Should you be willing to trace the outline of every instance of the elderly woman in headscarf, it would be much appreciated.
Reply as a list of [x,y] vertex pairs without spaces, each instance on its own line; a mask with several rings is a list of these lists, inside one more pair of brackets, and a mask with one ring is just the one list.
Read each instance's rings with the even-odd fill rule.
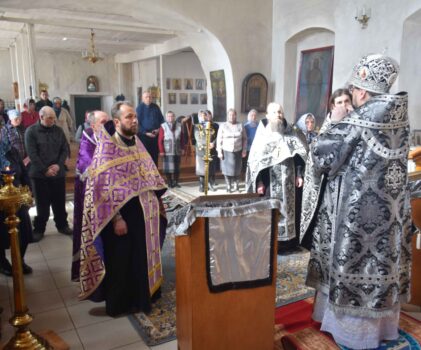
[[247,119],[248,121],[244,124],[244,128],[246,132],[247,140],[247,154],[245,158],[243,158],[243,165],[242,170],[245,174],[247,166],[248,158],[248,157],[256,132],[258,124],[257,115],[258,113],[256,109],[251,109],[248,113]]
[[5,126],[1,129],[2,137],[5,137],[13,148],[15,148],[19,153],[20,158],[22,159],[25,166],[27,166],[30,160],[26,152],[24,141],[24,137],[25,129],[22,124],[22,117],[18,110],[12,109],[7,112],[8,114],[9,120]]
[[[0,169],[4,170],[7,166],[15,173],[13,185],[17,186],[22,185],[28,185],[29,187],[30,181],[26,169],[18,152],[15,148],[11,147],[9,140],[6,137],[0,136]],[[24,262],[24,256],[28,245],[32,240],[32,228],[27,206],[22,206],[17,213],[20,220],[19,227],[20,248],[21,252],[23,273],[28,274],[32,273],[32,268]],[[9,248],[10,244],[8,230],[4,222],[5,218],[3,213],[0,213],[0,273],[1,273],[7,276],[12,276],[12,267],[10,263],[6,258],[5,249]],[[0,177],[0,184],[3,185],[3,179]]]
[[315,116],[311,113],[304,113],[299,119],[296,124],[299,129],[303,132],[306,138],[308,144],[310,144],[317,135],[317,132],[315,131],[316,121]]

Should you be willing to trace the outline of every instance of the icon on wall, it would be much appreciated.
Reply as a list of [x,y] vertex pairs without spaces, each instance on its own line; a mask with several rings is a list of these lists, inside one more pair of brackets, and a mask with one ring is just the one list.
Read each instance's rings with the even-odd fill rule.
[[196,90],[205,90],[206,84],[206,80],[204,79],[196,79]]
[[185,90],[192,90],[193,88],[193,79],[184,79],[184,81],[185,87],[184,85]]
[[173,90],[181,90],[181,79],[177,79],[179,78],[175,79],[172,79],[172,86]]
[[191,93],[190,96],[190,104],[198,104],[199,102],[199,94],[197,93]]
[[87,91],[90,92],[98,92],[99,90],[98,81],[96,77],[92,75],[87,78]]
[[168,104],[176,104],[176,93],[168,93]]
[[179,96],[180,104],[187,104],[188,96],[188,94],[186,93],[180,93]]
[[202,104],[206,105],[207,103],[207,95],[206,93],[204,94],[200,94],[200,104]]

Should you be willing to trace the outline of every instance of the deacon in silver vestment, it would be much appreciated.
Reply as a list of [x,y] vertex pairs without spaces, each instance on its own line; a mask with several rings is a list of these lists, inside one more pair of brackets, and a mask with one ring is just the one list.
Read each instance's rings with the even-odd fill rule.
[[246,186],[247,192],[254,192],[281,200],[281,216],[278,228],[278,239],[281,250],[298,243],[297,235],[300,216],[299,212],[301,205],[300,191],[303,183],[304,167],[307,156],[308,147],[305,137],[299,129],[291,126],[286,122],[282,107],[276,103],[270,103],[267,108],[267,119],[263,119],[259,124],[256,133],[249,155],[246,174]]
[[[327,176],[325,189],[316,188],[305,194],[306,201],[317,205],[303,207],[301,237],[309,230],[313,230],[313,239],[306,284],[317,289],[313,319],[322,323],[321,330],[330,332],[337,343],[353,349],[377,348],[382,340],[397,339],[400,303],[408,301],[410,290],[411,251],[410,209],[407,172],[408,140],[409,128],[407,116],[407,94],[403,92],[396,95],[387,94],[398,74],[398,64],[390,58],[382,55],[370,55],[362,58],[354,68],[350,81],[350,89],[355,110],[348,113],[345,107],[337,108],[331,113],[332,125],[316,138],[310,151],[315,174]],[[313,181],[309,176],[304,181]]]

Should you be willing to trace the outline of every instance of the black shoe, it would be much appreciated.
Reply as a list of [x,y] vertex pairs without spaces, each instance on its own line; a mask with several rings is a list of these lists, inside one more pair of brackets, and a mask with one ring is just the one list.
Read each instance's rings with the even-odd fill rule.
[[33,242],[38,242],[42,240],[44,236],[44,232],[39,231],[35,230],[33,232]]
[[28,274],[32,274],[33,273],[33,269],[23,261],[22,264],[22,268],[23,274],[28,275]]
[[12,267],[10,263],[6,258],[5,260],[0,263],[0,273],[10,277],[13,273],[12,272]]
[[173,187],[176,188],[181,188],[181,187],[178,182],[174,181],[173,183]]
[[58,232],[63,234],[66,235],[70,236],[73,235],[73,231],[69,226],[65,226],[67,227],[64,227],[60,229],[58,229]]

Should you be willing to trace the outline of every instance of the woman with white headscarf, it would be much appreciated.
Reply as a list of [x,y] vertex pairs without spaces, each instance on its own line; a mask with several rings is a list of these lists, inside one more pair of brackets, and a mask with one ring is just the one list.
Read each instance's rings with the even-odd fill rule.
[[315,116],[311,113],[304,113],[299,119],[296,124],[296,125],[304,134],[306,138],[308,144],[310,144],[317,135],[317,132],[315,131],[316,121]]

